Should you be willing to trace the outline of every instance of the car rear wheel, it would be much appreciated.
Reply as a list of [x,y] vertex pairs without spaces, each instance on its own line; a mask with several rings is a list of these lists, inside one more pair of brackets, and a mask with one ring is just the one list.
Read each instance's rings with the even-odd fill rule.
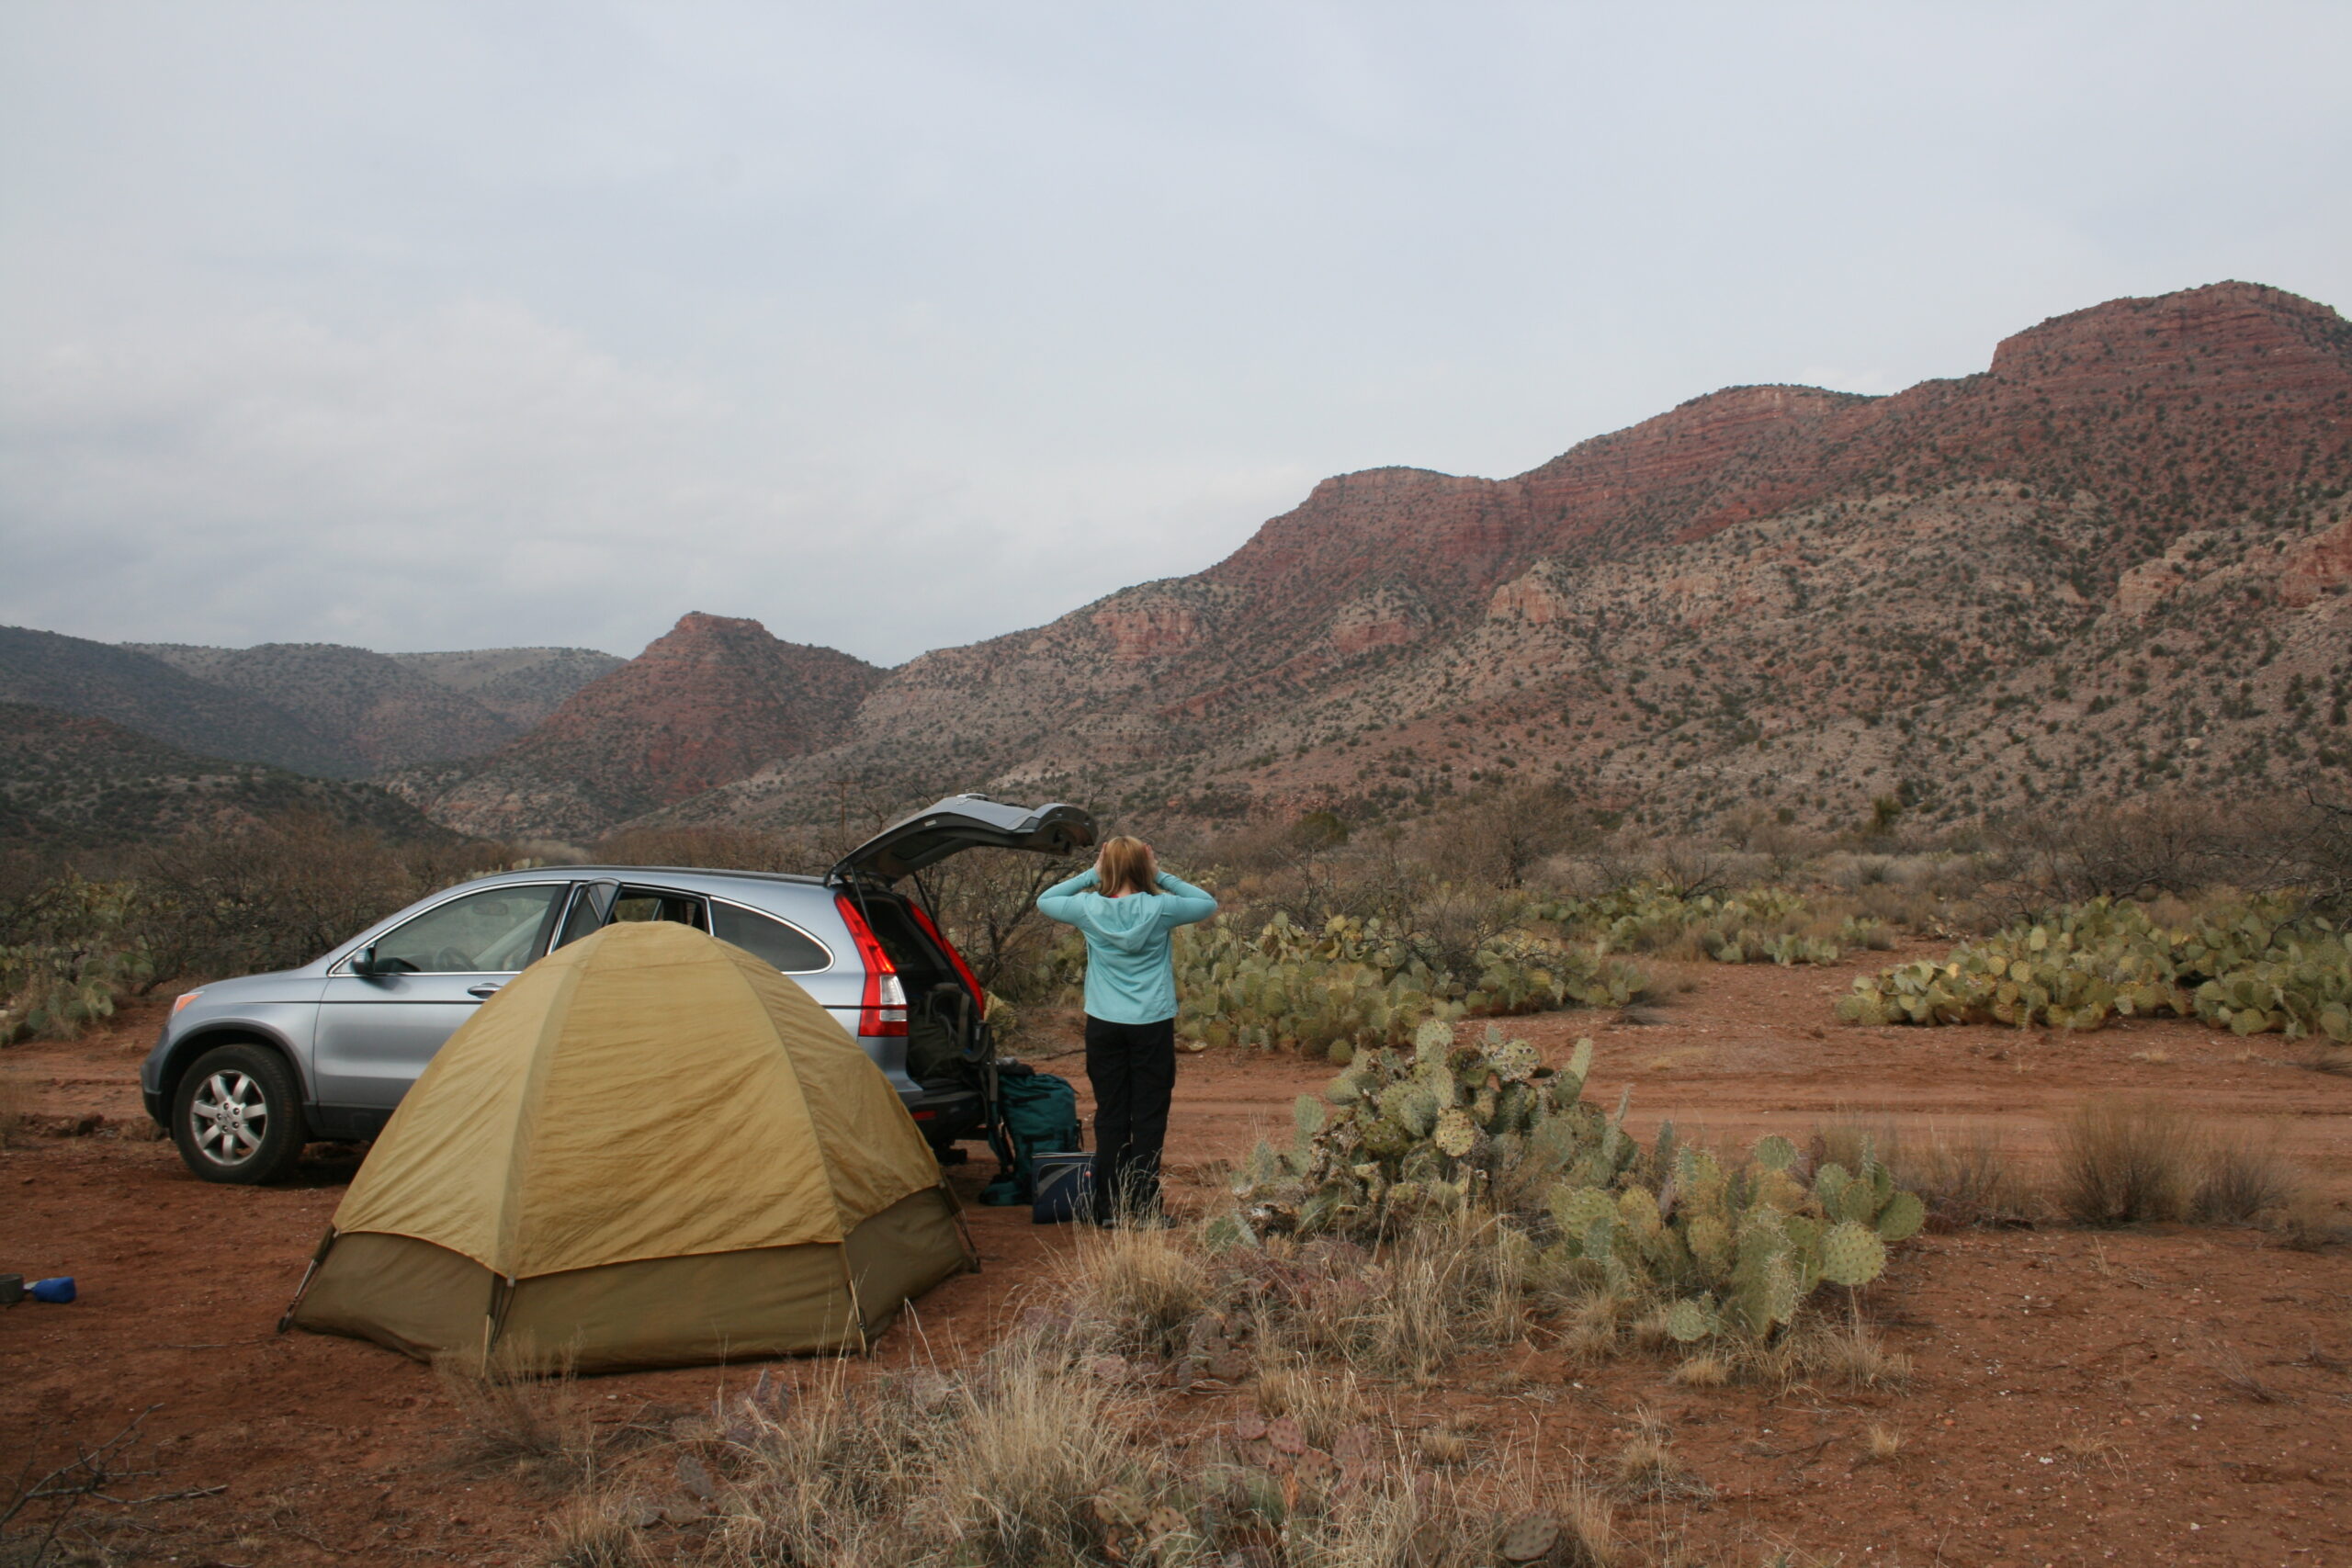
[[297,1083],[291,1068],[277,1052],[257,1045],[239,1043],[220,1046],[203,1055],[181,1078],[174,1097],[173,1134],[183,1160],[195,1174],[210,1182],[260,1185],[279,1179],[292,1171],[306,1140]]

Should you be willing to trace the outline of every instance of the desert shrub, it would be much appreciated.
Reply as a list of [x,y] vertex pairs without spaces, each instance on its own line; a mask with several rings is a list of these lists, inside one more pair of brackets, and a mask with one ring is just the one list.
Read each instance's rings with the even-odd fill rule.
[[356,931],[432,891],[511,864],[505,846],[489,843],[400,845],[315,818],[289,818],[266,824],[196,832],[147,852],[132,871],[143,897],[143,925],[157,979],[250,973],[300,965]]
[[2197,1128],[2184,1111],[2157,1100],[2103,1099],[2086,1103],[2072,1115],[2061,1129],[2057,1198],[2063,1212],[2078,1223],[2092,1226],[2184,1219],[2188,1214],[2199,1153]]
[[2063,815],[2007,820],[1994,824],[1990,836],[2009,863],[2010,877],[2020,897],[2041,902],[2082,902],[2096,898],[2121,899],[2166,894],[2186,897],[2216,885],[2262,891],[2324,883],[2331,866],[2335,818],[2314,801],[2281,800],[2230,803],[2177,796]]
[[1991,938],[1960,946],[1945,961],[1917,961],[1860,978],[1838,1006],[1838,1016],[1851,1022],[1937,1024],[1987,1021],[2095,1030],[2114,1016],[2191,1015],[2240,1034],[2280,1031],[2291,1039],[2312,1034],[2352,1042],[2352,934],[2290,894],[2224,903],[2182,930],[2160,926],[2141,905],[2098,899],[2007,928]]
[[70,872],[33,888],[0,912],[0,1045],[28,1034],[70,1039],[86,1022],[110,1016],[120,995],[152,978],[155,968],[141,928],[147,915],[145,896],[138,885],[125,881],[92,882]]
[[2189,1202],[2189,1215],[2200,1223],[2221,1224],[2253,1224],[2293,1212],[2301,1195],[2301,1186],[2274,1137],[2231,1137],[2216,1134],[2207,1139],[2197,1184]]

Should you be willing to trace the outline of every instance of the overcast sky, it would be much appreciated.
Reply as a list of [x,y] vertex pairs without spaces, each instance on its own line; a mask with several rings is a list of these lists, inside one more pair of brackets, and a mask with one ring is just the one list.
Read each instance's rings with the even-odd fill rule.
[[2001,335],[2102,299],[2245,277],[2352,309],[2352,5],[1699,6],[1183,4],[301,4],[0,2],[0,621],[125,641],[340,640],[392,650],[560,642],[632,654],[688,609],[758,617],[775,634],[886,661],[1047,620],[1119,586],[1207,566],[1329,474],[1391,463],[1499,477],[1725,384],[1792,380],[1877,393],[1984,367]]

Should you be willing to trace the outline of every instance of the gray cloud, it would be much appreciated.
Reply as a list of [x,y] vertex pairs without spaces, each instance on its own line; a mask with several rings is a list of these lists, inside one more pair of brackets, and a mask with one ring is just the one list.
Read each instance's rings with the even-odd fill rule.
[[0,14],[0,619],[98,637],[230,642],[323,637],[396,649],[561,640],[631,652],[688,607],[741,615],[881,660],[1040,621],[1121,584],[1204,566],[1328,473],[1392,461],[1498,475],[1724,383],[1804,378],[1875,391],[1981,367],[1998,335],[2096,300],[2240,276],[2341,303],[2352,271],[2352,118],[2335,76],[2352,17],[2337,6],[1964,7],[1190,6],[87,6],[17,4]]

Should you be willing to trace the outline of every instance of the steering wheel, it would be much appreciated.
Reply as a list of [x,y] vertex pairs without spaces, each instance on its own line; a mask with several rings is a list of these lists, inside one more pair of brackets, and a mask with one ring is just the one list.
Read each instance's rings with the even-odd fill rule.
[[472,971],[477,966],[474,955],[451,947],[446,946],[435,951],[430,960],[433,973],[461,973]]

